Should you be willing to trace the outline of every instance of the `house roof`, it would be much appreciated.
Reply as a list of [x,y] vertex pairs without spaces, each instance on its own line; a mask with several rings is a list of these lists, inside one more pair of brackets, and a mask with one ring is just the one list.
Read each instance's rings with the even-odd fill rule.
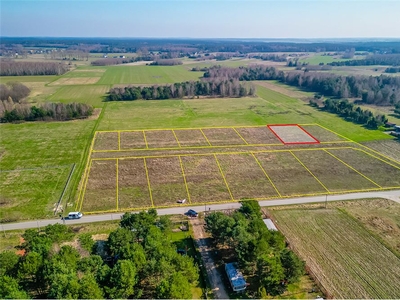
[[227,263],[225,266],[226,272],[230,280],[233,287],[241,287],[246,286],[246,282],[242,274],[239,270],[236,269],[235,264],[236,263]]
[[269,230],[278,231],[277,227],[275,225],[271,219],[263,219],[263,220],[265,224]]

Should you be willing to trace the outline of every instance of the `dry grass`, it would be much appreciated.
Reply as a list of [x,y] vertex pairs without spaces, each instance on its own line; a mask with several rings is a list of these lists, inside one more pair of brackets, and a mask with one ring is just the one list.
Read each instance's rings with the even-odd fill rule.
[[182,158],[187,183],[192,203],[201,203],[208,202],[225,201],[230,199],[229,193],[221,175],[217,164],[214,157],[215,156],[209,156],[193,157],[187,156]]
[[227,145],[240,145],[247,144],[239,137],[241,136],[237,135],[233,128],[204,128],[206,129],[202,129],[202,130],[210,143],[214,146]]
[[172,157],[168,158],[151,158],[146,160],[153,200],[154,206],[162,206],[176,204],[178,200],[188,198],[181,168],[180,162],[178,157]]
[[119,200],[119,208],[124,209],[129,208],[148,207],[152,205],[151,203],[146,175],[146,172],[143,159],[120,159],[118,165],[118,180],[119,194],[118,192]]
[[188,129],[186,130],[174,130],[175,133],[178,139],[180,144],[182,147],[201,146],[208,146],[207,140],[205,138],[199,129]]
[[116,132],[97,132],[94,143],[93,150],[118,150],[118,133]]
[[66,85],[83,85],[94,84],[98,82],[98,80],[102,77],[64,77],[50,83],[49,85],[53,86]]
[[175,147],[179,147],[178,143],[173,134],[172,130],[157,130],[153,131],[145,131],[147,143],[149,148],[162,148]]
[[364,145],[377,151],[393,159],[398,161],[400,165],[400,140],[382,140],[380,141],[376,141],[363,143]]
[[281,209],[272,212],[279,228],[287,238],[292,246],[306,262],[308,267],[327,291],[330,296],[336,298],[398,298],[400,294],[400,287],[398,283],[398,274],[400,274],[400,263],[398,258],[372,235],[356,220],[344,213],[336,209]]
[[282,144],[266,125],[262,127],[237,128],[236,129],[242,137],[246,140],[248,144]]
[[331,142],[342,141],[346,141],[346,139],[339,136],[317,125],[306,125],[304,126],[300,126],[303,128],[310,134],[315,137],[318,141],[323,142]]
[[92,161],[92,166],[91,166],[83,203],[83,211],[89,212],[94,211],[101,211],[105,210],[116,209],[116,160],[110,160],[106,161]]
[[146,145],[143,132],[139,131],[133,131],[131,132],[121,132],[120,135],[120,145],[121,149],[132,149],[137,148],[141,149],[142,148],[146,148]]
[[246,154],[237,155],[233,154],[231,155],[217,155],[217,157],[229,186],[234,198],[238,200],[244,198],[251,198],[274,197],[278,196],[273,187],[255,160],[250,154]]
[[255,155],[278,190],[283,195],[290,195],[316,193],[324,193],[326,191],[310,173],[296,160],[294,156],[287,152],[281,152],[279,153],[257,153]]

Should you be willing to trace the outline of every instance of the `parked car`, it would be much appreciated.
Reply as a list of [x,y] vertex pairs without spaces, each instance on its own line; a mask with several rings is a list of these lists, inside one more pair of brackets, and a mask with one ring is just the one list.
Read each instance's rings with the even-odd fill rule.
[[186,199],[181,199],[183,200],[179,200],[176,202],[182,204],[186,202]]
[[84,215],[80,212],[70,212],[67,217],[67,219],[79,219]]
[[199,214],[195,211],[191,209],[185,214],[189,217],[197,217],[198,215]]

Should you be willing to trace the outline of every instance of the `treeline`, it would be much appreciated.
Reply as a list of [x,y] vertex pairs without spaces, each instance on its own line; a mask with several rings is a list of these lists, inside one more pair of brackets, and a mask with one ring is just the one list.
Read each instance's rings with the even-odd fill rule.
[[[336,114],[346,119],[355,123],[364,125],[370,129],[376,129],[380,126],[384,125],[388,120],[385,115],[374,115],[371,111],[362,109],[354,104],[350,102],[346,99],[345,100],[331,99],[326,99],[324,103],[323,109]],[[314,100],[310,100],[310,106],[319,106]]]
[[400,73],[400,67],[390,67],[385,69],[385,73]]
[[31,62],[1,61],[0,59],[0,76],[22,76],[45,75],[60,75],[66,73],[69,69],[68,65],[63,63],[49,62]]
[[62,121],[86,118],[93,114],[93,107],[89,105],[80,103],[71,103],[67,104],[61,103],[53,103],[47,102],[34,106],[28,103],[14,103],[10,97],[9,99],[0,101],[0,122],[4,123],[26,121]]
[[30,94],[30,90],[28,87],[21,83],[17,82],[8,82],[5,84],[0,84],[0,100],[6,100],[10,98],[15,102],[20,102],[24,99]]
[[104,59],[99,59],[91,62],[91,65],[96,66],[105,66],[122,64],[134,62],[136,60],[129,58],[102,58]]
[[203,81],[175,83],[170,85],[160,86],[155,85],[150,87],[130,86],[122,88],[111,88],[106,99],[109,101],[117,101],[136,100],[140,99],[149,100],[176,99],[180,99],[186,97],[190,98],[197,97],[240,97],[251,96],[255,94],[255,89],[253,85],[245,85],[238,82],[240,81],[231,79],[232,80],[223,80]]
[[90,234],[80,234],[73,244],[77,246],[65,245],[76,237],[71,228],[61,224],[49,225],[41,230],[29,229],[22,235],[24,243],[18,247],[24,254],[20,256],[13,251],[7,251],[0,253],[0,298],[11,299],[43,298],[58,299],[192,299],[191,286],[196,283],[199,277],[197,269],[192,258],[177,253],[176,246],[166,237],[171,231],[172,224],[167,216],[158,217],[155,209],[137,214],[126,214],[122,217],[119,228],[110,233],[104,248],[94,241]]
[[334,62],[328,63],[328,65],[335,66],[357,66],[382,65],[399,66],[400,64],[400,54],[374,54],[376,55],[372,55],[368,56],[364,59],[355,60],[341,61]]
[[181,60],[177,59],[158,59],[149,64],[151,65],[168,66],[181,65],[184,63]]
[[268,230],[262,219],[261,210],[257,201],[243,201],[241,208],[230,216],[226,215],[221,212],[214,212],[209,214],[205,217],[206,225],[206,229],[211,235],[216,245],[220,251],[232,253],[234,257],[230,259],[238,262],[240,268],[245,276],[252,278],[252,283],[248,288],[253,290],[257,298],[265,299],[268,296],[276,296],[285,292],[289,284],[298,282],[304,271],[304,263],[290,250],[286,246],[284,237],[280,232]]
[[400,101],[400,77],[380,75],[376,77],[368,76],[341,76],[329,73],[313,72],[295,71],[289,72],[277,71],[274,67],[258,66],[231,68],[216,66],[210,68],[204,73],[204,77],[212,79],[215,78],[222,78],[226,79],[230,78],[247,81],[248,80],[278,80],[283,83],[312,91],[328,97],[347,98],[361,98],[364,103],[380,105],[394,105]]

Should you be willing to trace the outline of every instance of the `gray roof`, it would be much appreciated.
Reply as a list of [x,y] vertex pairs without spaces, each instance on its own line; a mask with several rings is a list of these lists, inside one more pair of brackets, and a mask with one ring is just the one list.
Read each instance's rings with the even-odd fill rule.
[[263,219],[263,220],[265,224],[269,230],[278,231],[277,227],[276,227],[271,219]]

